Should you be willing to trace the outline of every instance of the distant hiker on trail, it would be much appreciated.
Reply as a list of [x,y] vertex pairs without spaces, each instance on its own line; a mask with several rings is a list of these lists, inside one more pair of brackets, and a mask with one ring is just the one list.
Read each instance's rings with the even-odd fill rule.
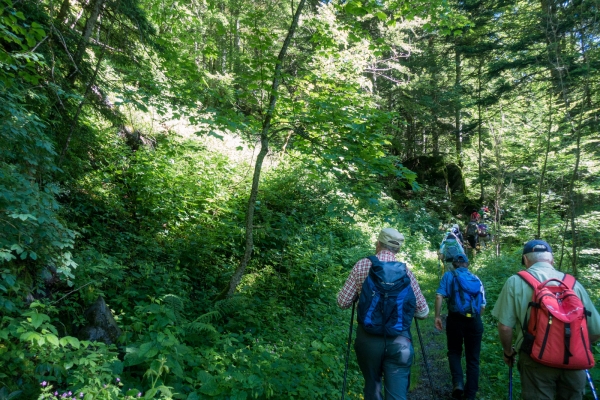
[[453,261],[455,256],[461,254],[465,254],[463,244],[461,239],[462,235],[459,236],[460,232],[458,229],[458,225],[454,225],[451,231],[446,234],[440,246],[438,254],[439,258],[444,264],[445,271],[450,271],[454,270]]
[[478,241],[484,246],[482,247],[487,247],[487,245],[491,243],[492,237],[491,233],[489,232],[488,225],[484,223],[479,223],[478,226]]
[[[395,256],[404,241],[404,236],[394,228],[387,228],[380,231],[376,245],[376,256],[361,259],[355,264],[337,297],[337,303],[343,309],[349,308],[360,293],[358,304],[358,328],[354,346],[359,366],[365,380],[363,392],[365,400],[382,400],[382,375],[385,381],[385,400],[406,400],[408,391],[410,371],[414,356],[410,328],[413,316],[420,319],[426,318],[429,312],[427,303],[414,276],[404,263],[397,262]],[[386,289],[382,282],[393,283],[391,289]]]
[[[471,273],[468,269],[469,262],[467,256],[459,253],[454,259],[454,270],[444,274],[437,290],[435,304],[435,328],[442,332],[443,327],[441,315],[442,301],[446,298],[449,312],[446,321],[446,329],[449,367],[451,372],[453,388],[452,395],[453,399],[461,399],[464,392],[464,399],[475,399],[478,388],[480,354],[483,329],[483,325],[481,319],[486,303],[484,288],[479,278]],[[463,341],[466,364],[466,385],[464,381],[461,361],[463,350]]]
[[[526,270],[510,277],[504,285],[492,312],[498,320],[498,331],[503,351],[504,362],[510,366],[518,353],[518,368],[521,376],[522,398],[527,400],[548,399],[566,399],[573,400],[582,399],[586,382],[586,369],[593,367],[594,360],[589,346],[600,338],[600,316],[585,289],[574,277],[556,270],[553,266],[554,262],[552,250],[549,244],[542,240],[531,240],[524,245],[521,258]],[[516,339],[513,347],[513,329],[516,329]]]
[[459,240],[461,244],[464,248],[464,238],[458,224],[453,224],[451,230],[450,230]]
[[472,249],[476,249],[478,241],[478,223],[480,216],[476,211],[471,214],[471,219],[466,228],[465,234],[467,241]]
[[483,221],[487,220],[489,217],[489,207],[483,204],[478,213],[480,214],[480,220]]

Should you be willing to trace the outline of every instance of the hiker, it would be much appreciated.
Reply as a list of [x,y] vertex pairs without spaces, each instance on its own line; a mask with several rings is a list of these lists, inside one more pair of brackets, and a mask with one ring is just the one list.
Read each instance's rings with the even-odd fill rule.
[[476,249],[478,242],[478,224],[480,216],[476,211],[471,214],[471,219],[466,228],[465,233],[466,238],[468,243],[472,249]]
[[482,244],[484,248],[489,244],[491,244],[492,238],[492,236],[490,232],[489,233],[488,225],[484,223],[479,223],[478,226],[478,241]]
[[464,248],[461,240],[462,234],[460,239],[458,235],[460,232],[457,225],[454,225],[451,231],[446,234],[441,244],[438,253],[438,257],[444,264],[444,268],[446,272],[454,270],[453,263],[454,257],[459,254],[465,254]]
[[[524,245],[522,253],[522,263],[527,269],[507,279],[491,314],[498,319],[498,331],[503,351],[504,362],[511,367],[518,353],[518,368],[521,376],[522,398],[527,400],[546,399],[582,399],[586,382],[586,369],[594,365],[589,345],[600,338],[600,317],[585,289],[574,277],[556,270],[553,266],[554,262],[552,250],[549,244],[542,240],[531,240]],[[545,307],[547,301],[554,300],[554,306],[548,306],[561,312],[565,306],[571,307],[567,312],[553,317],[552,311]],[[540,286],[548,292],[541,291],[543,295],[534,299],[534,290],[531,284],[538,287],[536,294],[540,294]],[[563,323],[560,319],[571,316],[580,316],[567,324]],[[550,279],[557,279],[545,285],[538,285]],[[516,329],[516,339],[513,346],[513,329]],[[575,333],[569,336],[571,330]],[[548,297],[547,292],[553,293]],[[566,289],[565,285],[573,290]],[[544,352],[546,345],[548,350]]]
[[464,247],[464,238],[461,232],[458,224],[453,224],[451,230],[450,230],[458,239],[463,247]]
[[[349,308],[360,293],[358,304],[358,327],[354,346],[359,366],[365,380],[363,391],[365,400],[382,400],[382,375],[385,380],[385,400],[403,400],[407,398],[407,393],[410,382],[410,369],[414,356],[410,330],[413,316],[420,319],[426,318],[429,312],[427,303],[414,276],[404,263],[398,263],[395,257],[404,241],[404,236],[394,228],[387,228],[380,231],[376,245],[376,257],[363,258],[354,265],[344,285],[337,296],[337,304],[343,309]],[[398,276],[397,282],[403,281],[405,286],[398,296],[403,296],[402,316],[392,313],[393,326],[379,325],[380,331],[375,330],[377,318],[381,319],[382,315],[364,314],[365,307],[369,308],[369,298],[374,296],[376,288],[369,286],[369,290],[361,290],[364,285],[373,284],[374,273],[383,270],[387,271],[386,276]],[[387,308],[396,311],[397,307]]]
[[[438,331],[443,331],[443,325],[441,316],[442,300],[446,298],[449,312],[446,320],[447,354],[453,384],[452,397],[458,400],[464,398],[470,400],[475,398],[478,388],[480,354],[483,329],[481,315],[484,311],[486,303],[484,288],[480,279],[468,270],[469,263],[468,258],[465,254],[460,254],[455,257],[453,262],[455,270],[444,274],[437,290],[435,304],[435,326]],[[464,381],[461,361],[463,350],[463,341],[466,364],[466,385]]]

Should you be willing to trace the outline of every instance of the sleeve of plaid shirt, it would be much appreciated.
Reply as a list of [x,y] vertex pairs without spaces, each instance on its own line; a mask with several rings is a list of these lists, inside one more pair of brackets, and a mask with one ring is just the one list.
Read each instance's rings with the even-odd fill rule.
[[424,318],[428,315],[429,311],[428,305],[420,289],[420,287],[413,273],[407,268],[407,274],[411,281],[411,286],[414,292],[416,299],[416,306],[415,317],[420,318]]
[[[349,276],[344,285],[338,294],[337,299],[338,306],[343,309],[349,308],[352,304],[353,299],[359,294],[363,283],[367,276],[372,263],[366,258],[357,262],[351,271]],[[426,301],[421,291],[418,283],[412,272],[407,267],[407,274],[410,279],[412,288],[416,298],[416,307],[415,316],[418,318],[423,318],[427,316],[429,312],[429,309]]]
[[361,287],[368,274],[368,272],[372,264],[367,258],[363,258],[356,263],[352,269],[344,285],[337,296],[337,301],[339,308],[346,309],[351,306],[354,299],[360,292]]

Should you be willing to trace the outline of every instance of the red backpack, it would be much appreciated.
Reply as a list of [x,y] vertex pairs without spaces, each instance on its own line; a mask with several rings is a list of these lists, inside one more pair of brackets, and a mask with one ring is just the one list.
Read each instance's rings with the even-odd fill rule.
[[[526,271],[521,271],[517,273],[533,288],[534,292],[528,307],[531,311],[529,321],[525,320],[523,326],[524,339],[521,350],[529,354],[534,361],[551,367],[579,370],[593,368],[594,360],[590,347],[587,325],[587,316],[592,314],[586,311],[580,299],[573,290],[576,280],[573,276],[565,274],[562,280],[556,279],[550,279],[540,283],[533,275]],[[557,287],[548,284],[552,282],[558,283]]]

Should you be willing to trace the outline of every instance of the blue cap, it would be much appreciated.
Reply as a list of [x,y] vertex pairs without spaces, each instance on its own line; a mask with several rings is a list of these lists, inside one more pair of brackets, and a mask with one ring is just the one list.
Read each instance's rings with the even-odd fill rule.
[[455,256],[453,260],[453,263],[468,263],[469,261],[467,256],[465,255],[467,254],[459,254]]
[[[537,240],[532,240],[528,242],[524,245],[522,254],[523,256],[526,254],[534,252],[548,252],[552,253],[552,250],[550,245],[546,242],[542,240],[536,239]],[[522,263],[524,266],[524,260],[522,257]]]

